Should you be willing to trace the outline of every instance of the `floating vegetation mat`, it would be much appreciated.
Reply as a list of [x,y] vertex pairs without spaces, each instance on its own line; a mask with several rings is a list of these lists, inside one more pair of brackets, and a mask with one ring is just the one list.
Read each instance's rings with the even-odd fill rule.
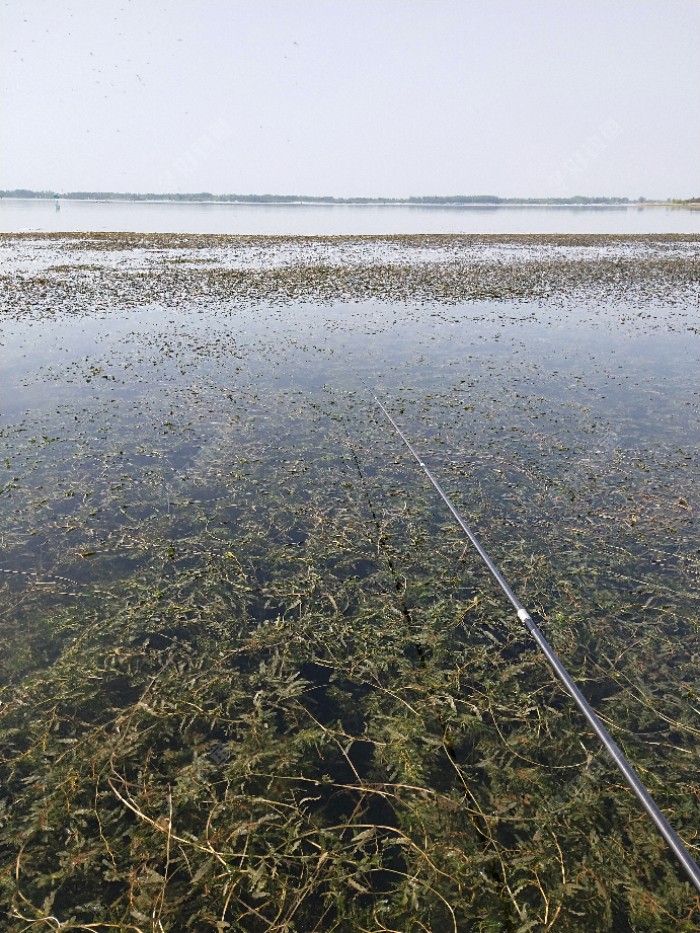
[[700,847],[699,406],[698,237],[513,237],[255,238],[87,234],[3,236],[0,437],[0,892],[4,931],[406,931],[691,931],[700,928],[700,902],[670,854],[364,387],[365,379],[387,404],[498,563],[697,860]]

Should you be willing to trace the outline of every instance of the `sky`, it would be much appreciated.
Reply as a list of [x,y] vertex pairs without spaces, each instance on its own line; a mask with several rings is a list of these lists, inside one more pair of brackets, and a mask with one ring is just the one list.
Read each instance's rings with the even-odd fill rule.
[[700,0],[134,0],[0,0],[0,189],[239,193],[388,197],[465,194],[535,197],[585,195],[660,198],[700,196]]

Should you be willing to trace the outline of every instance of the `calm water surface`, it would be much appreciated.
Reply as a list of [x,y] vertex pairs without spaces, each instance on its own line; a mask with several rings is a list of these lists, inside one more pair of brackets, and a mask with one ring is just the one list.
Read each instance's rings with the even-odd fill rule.
[[[378,277],[411,250],[406,244],[318,243],[241,249],[99,249],[103,245],[28,239],[3,244],[10,260],[0,348],[0,900],[14,898],[23,931],[50,910],[52,925],[150,930],[155,890],[163,905],[161,929],[192,929],[191,915],[231,917],[231,929],[262,933],[281,928],[279,909],[292,890],[295,929],[487,929],[550,929],[554,933],[656,931],[662,910],[679,921],[663,929],[697,930],[697,900],[581,721],[445,509],[380,412],[365,383],[375,388],[493,556],[685,839],[697,840],[700,761],[698,592],[700,588],[700,330],[692,277],[695,242],[576,247],[570,262],[557,246],[489,245],[480,261],[507,270],[534,257],[564,279],[593,249],[642,282],[638,290],[594,284],[532,299],[449,300],[451,257],[441,263],[448,300],[323,300],[311,287],[292,299],[284,283],[248,300],[238,287],[208,292],[209,265],[255,262],[262,274],[297,261],[299,278],[313,277],[319,256],[343,276],[351,259]],[[136,217],[236,216],[230,207],[77,204],[61,209]],[[361,878],[366,921],[329,925],[327,883],[344,893],[348,877]],[[532,921],[502,897],[505,873]],[[663,270],[688,269],[658,281],[643,276],[645,260]],[[419,251],[424,280],[441,273],[429,251]],[[253,871],[266,878],[267,893],[244,887]],[[381,215],[331,207],[327,218]],[[635,212],[583,212],[575,217],[635,217]],[[245,217],[274,217],[276,209],[245,208]],[[434,214],[390,209],[387,216],[406,219]],[[325,213],[306,208],[280,212],[291,218]],[[553,903],[562,904],[559,926],[547,921]],[[463,215],[486,218],[522,215],[498,211]],[[650,897],[646,926],[636,917]]]
[[62,201],[58,210],[53,200],[0,200],[0,232],[124,231],[163,233],[196,233],[296,235],[407,234],[432,233],[700,233],[700,210],[664,207],[577,207],[455,207],[324,205],[276,205]]

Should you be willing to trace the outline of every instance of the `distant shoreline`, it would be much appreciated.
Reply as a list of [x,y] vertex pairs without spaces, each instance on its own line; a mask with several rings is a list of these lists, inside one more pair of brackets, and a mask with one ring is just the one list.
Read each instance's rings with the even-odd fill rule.
[[700,199],[655,199],[573,195],[566,197],[510,198],[487,194],[479,195],[427,195],[398,198],[382,197],[345,197],[279,194],[216,194],[206,191],[178,193],[99,191],[63,191],[16,188],[0,190],[0,200],[47,200],[146,203],[190,203],[277,206],[381,206],[436,207],[486,207],[594,207],[699,206]]
[[0,201],[30,201],[147,204],[190,204],[220,206],[285,207],[396,207],[419,208],[485,209],[487,210],[520,208],[551,209],[567,208],[620,210],[632,208],[638,209],[649,207],[700,208],[700,203],[696,201],[631,201],[517,200],[504,199],[492,202],[476,201],[448,201],[373,199],[289,199],[269,200],[249,198],[234,199],[222,198],[122,196],[101,196],[97,193],[93,196],[38,194],[25,194],[19,195],[0,192]]

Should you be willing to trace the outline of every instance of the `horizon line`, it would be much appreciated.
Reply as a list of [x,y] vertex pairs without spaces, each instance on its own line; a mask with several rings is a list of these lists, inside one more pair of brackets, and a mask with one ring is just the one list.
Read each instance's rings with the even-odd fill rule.
[[490,194],[468,195],[455,194],[449,195],[412,195],[404,197],[348,196],[262,193],[258,194],[215,193],[206,191],[178,192],[157,192],[81,190],[59,191],[48,189],[13,188],[0,190],[0,197],[21,198],[91,199],[203,201],[283,203],[380,204],[468,204],[483,205],[516,204],[606,204],[614,205],[683,202],[699,200],[695,198],[632,198],[617,196],[583,195],[523,197],[504,197]]

